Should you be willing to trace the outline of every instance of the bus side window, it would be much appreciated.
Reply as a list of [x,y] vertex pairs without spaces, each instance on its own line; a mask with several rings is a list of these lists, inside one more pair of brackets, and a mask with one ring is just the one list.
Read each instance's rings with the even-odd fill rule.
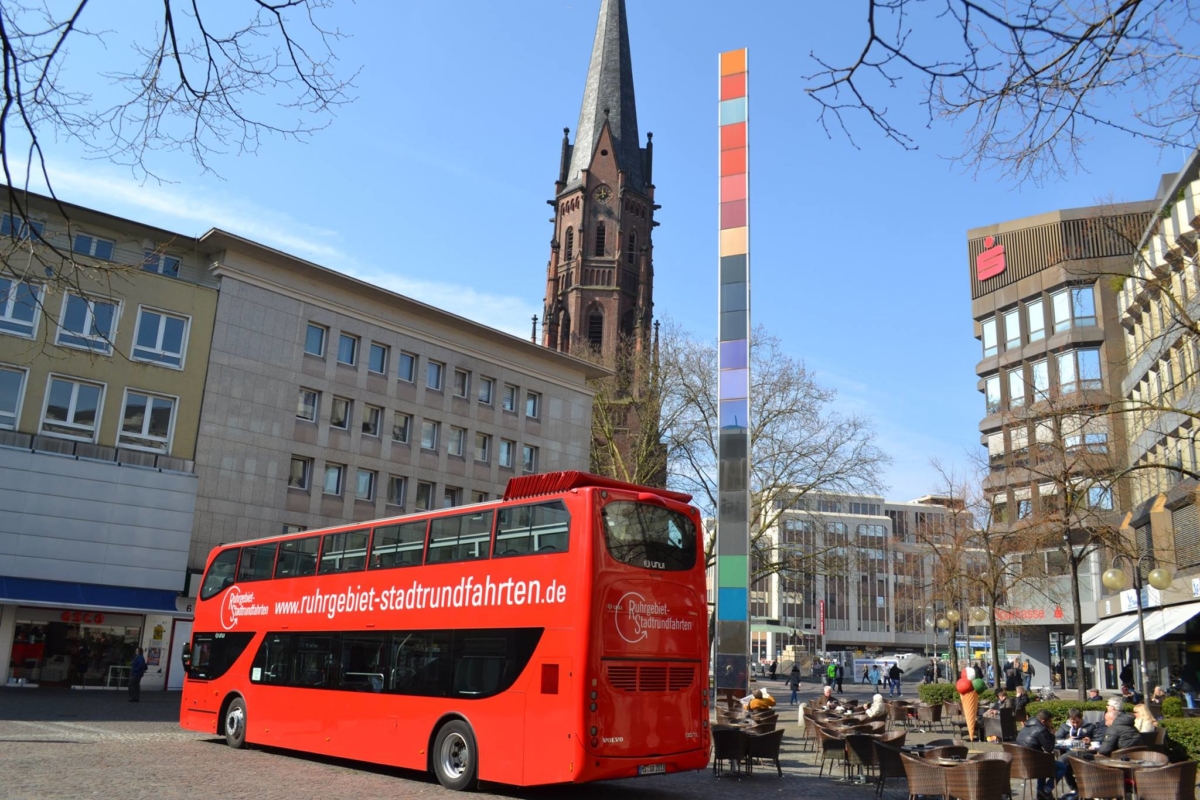
[[359,530],[339,533],[327,534],[323,537],[323,545],[319,573],[324,574],[358,571],[365,569],[368,530]]
[[270,579],[274,570],[277,548],[277,543],[244,547],[238,572],[238,582],[246,581]]
[[281,545],[275,573],[275,578],[288,578],[316,575],[317,554],[320,541],[320,537],[307,537],[307,538],[283,541]]
[[495,557],[501,557],[538,553],[565,552],[569,545],[570,516],[561,500],[552,502],[514,508],[504,508],[500,510],[495,547]]
[[426,522],[422,521],[375,528],[372,546],[370,564],[371,569],[421,565],[426,534]]
[[441,563],[488,558],[492,524],[494,512],[490,511],[435,518],[430,523],[428,563]]
[[200,598],[206,600],[214,596],[233,584],[236,572],[239,553],[239,548],[231,548],[218,554],[209,569],[201,589]]

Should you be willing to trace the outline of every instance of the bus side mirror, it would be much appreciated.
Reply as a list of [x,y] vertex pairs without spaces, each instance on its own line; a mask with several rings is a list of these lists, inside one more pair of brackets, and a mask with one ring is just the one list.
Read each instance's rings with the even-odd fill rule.
[[191,663],[192,649],[190,643],[184,642],[181,653],[181,660],[184,667],[189,668]]

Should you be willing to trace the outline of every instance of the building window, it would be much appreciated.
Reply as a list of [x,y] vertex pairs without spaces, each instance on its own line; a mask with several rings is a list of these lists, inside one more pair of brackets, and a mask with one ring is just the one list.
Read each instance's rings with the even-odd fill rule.
[[526,397],[526,416],[535,419],[539,417],[540,407],[540,394],[532,392],[527,392]]
[[1045,334],[1045,320],[1042,300],[1038,299],[1027,304],[1026,309],[1028,330],[1030,342],[1038,341],[1043,339]]
[[447,446],[449,455],[461,456],[464,454],[466,430],[458,427],[450,427],[449,436]]
[[636,231],[630,231],[628,239],[626,256],[628,264],[633,265],[636,261]]
[[468,396],[469,388],[469,374],[467,371],[455,369],[454,374],[453,393],[455,397],[465,398]]
[[0,226],[0,235],[13,237],[22,240],[31,239],[31,230],[35,232],[40,236],[44,236],[44,222],[27,218],[23,219],[19,216],[4,213]]
[[337,359],[338,363],[355,366],[359,340],[357,337],[342,333],[339,338]]
[[440,425],[437,421],[424,420],[422,424],[422,436],[421,445],[423,449],[436,450],[438,445],[439,431]]
[[355,499],[362,501],[374,501],[375,489],[377,477],[375,472],[359,468],[356,473]]
[[302,532],[308,530],[307,526],[292,524],[282,524],[282,533],[286,535]]
[[999,411],[1001,404],[1000,380],[998,375],[988,377],[985,381],[986,413],[991,414]]
[[372,342],[369,351],[368,371],[373,373],[382,374],[386,374],[386,366],[388,362],[388,348],[384,345]]
[[412,421],[412,416],[408,414],[396,413],[394,420],[392,436],[393,441],[407,444],[410,440]]
[[598,222],[596,227],[594,257],[602,257],[605,255],[606,233],[606,227],[604,222]]
[[476,503],[475,504],[487,502],[489,498],[488,492],[477,491],[473,491],[472,494],[472,503]]
[[153,251],[144,251],[142,270],[172,277],[179,278],[180,259],[175,257]]
[[400,507],[404,507],[406,499],[406,478],[393,475],[389,477],[388,490],[385,504]]
[[573,260],[574,254],[574,232],[573,227],[567,227],[565,234],[565,261],[569,262]]
[[1098,348],[1063,352],[1056,357],[1059,376],[1059,389],[1062,394],[1070,394],[1080,390],[1093,390],[1101,388],[1101,371]]
[[1032,515],[1032,502],[1030,497],[1021,497],[1016,500],[1016,518],[1020,520],[1029,519]]
[[1006,350],[1014,350],[1019,349],[1021,345],[1020,320],[1019,307],[1004,313],[1004,324],[1006,340]]
[[0,278],[0,332],[32,338],[36,328],[36,322],[40,308],[40,299],[41,287],[30,283]]
[[73,294],[66,294],[56,342],[61,345],[81,348],[108,355],[112,348],[112,339],[115,333],[118,309],[118,304],[114,301],[86,298]]
[[500,466],[509,468],[513,467],[514,454],[516,443],[513,441],[501,439],[499,444],[498,461]]
[[348,399],[334,396],[332,400],[330,424],[331,427],[345,430],[349,429],[350,424],[352,401]]
[[487,462],[490,456],[491,436],[483,433],[477,433],[475,439],[475,460],[481,462]]
[[301,388],[298,394],[297,418],[311,422],[316,422],[318,413],[319,403],[319,392],[312,390]]
[[91,442],[95,440],[99,420],[102,396],[104,387],[99,384],[51,376],[45,409],[39,431],[47,435]]
[[325,342],[327,330],[325,327],[312,323],[308,323],[306,332],[305,345],[305,353],[316,356],[324,356]]
[[994,522],[1004,524],[1007,520],[1007,498],[1001,495],[993,498],[992,505],[992,518]]
[[479,380],[479,388],[478,399],[481,404],[491,405],[493,401],[493,394],[495,383],[494,379],[484,377]]
[[74,239],[72,248],[74,253],[108,261],[112,261],[115,243],[109,240],[84,234],[77,234]]
[[405,382],[414,382],[417,359],[416,355],[401,351],[399,359],[398,379]]
[[505,384],[502,397],[502,408],[504,411],[515,412],[517,407],[518,387],[510,384]]
[[118,438],[118,445],[138,449],[165,453],[169,451],[174,409],[177,399],[127,390],[124,405],[121,433]]
[[1099,510],[1112,510],[1113,506],[1112,492],[1111,487],[1097,486],[1093,486],[1088,489],[1087,495],[1089,508]]
[[433,505],[433,499],[435,488],[434,483],[419,481],[417,486],[416,509],[421,510],[431,510]]
[[1086,286],[1067,289],[1053,294],[1051,298],[1055,332],[1065,331],[1073,327],[1092,326],[1096,325],[1093,287]]
[[538,468],[538,448],[530,445],[525,445],[522,450],[523,456],[523,471],[527,473],[537,472]]
[[1050,383],[1048,367],[1048,362],[1045,359],[1030,363],[1031,376],[1035,402],[1046,399],[1049,395]]
[[327,464],[325,468],[323,487],[323,493],[325,494],[341,496],[344,485],[345,466],[336,464]]
[[0,429],[6,429],[15,430],[19,419],[19,411],[22,403],[26,376],[26,371],[10,367],[0,367]]
[[183,367],[189,319],[141,307],[135,331],[135,343],[132,355],[134,360],[145,361],[176,368]]
[[362,423],[362,433],[367,436],[378,437],[380,433],[382,414],[382,409],[378,407],[365,404]]
[[447,486],[444,490],[444,499],[443,508],[450,508],[462,505],[462,489],[458,487],[451,487]]
[[602,349],[604,334],[604,319],[603,314],[600,310],[596,309],[588,315],[588,338],[589,344],[593,349],[598,350]]
[[998,351],[997,339],[996,321],[994,317],[984,320],[981,325],[983,348],[983,354],[985,358],[996,355]]
[[443,378],[444,366],[442,363],[431,360],[427,362],[427,388],[432,390],[441,391],[443,386]]
[[312,466],[312,460],[306,458],[295,456],[291,456],[290,467],[288,481],[288,487],[308,491],[310,484]]
[[1020,367],[1016,367],[1008,371],[1009,397],[1009,402],[1010,408],[1016,408],[1024,406],[1026,401],[1025,392],[1024,370]]

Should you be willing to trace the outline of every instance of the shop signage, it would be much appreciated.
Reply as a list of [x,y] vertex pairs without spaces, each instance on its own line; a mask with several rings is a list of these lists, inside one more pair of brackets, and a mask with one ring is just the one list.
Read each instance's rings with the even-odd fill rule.
[[1200,578],[1193,578],[1191,582],[1193,597],[1196,598],[1200,598]]
[[995,243],[994,237],[989,236],[984,239],[984,250],[976,257],[977,280],[983,281],[1002,273],[1006,267],[1004,246]]
[[[1145,609],[1162,605],[1161,591],[1145,585],[1142,589],[1141,606]],[[1120,593],[1121,612],[1136,611],[1138,600],[1136,591],[1131,588]]]
[[996,621],[1003,622],[1039,620],[1043,620],[1047,617],[1044,609],[1016,609],[1008,610],[996,609]]
[[95,624],[102,624],[105,618],[103,613],[99,613],[75,611],[63,611],[60,616],[61,622],[72,623]]

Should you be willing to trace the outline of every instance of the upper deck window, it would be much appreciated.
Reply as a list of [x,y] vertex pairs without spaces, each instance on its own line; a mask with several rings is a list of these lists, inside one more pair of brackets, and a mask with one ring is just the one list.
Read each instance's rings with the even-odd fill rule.
[[358,530],[324,535],[324,543],[321,558],[320,573],[325,574],[343,572],[358,571],[365,568],[368,530]]
[[493,515],[491,511],[452,516],[440,517],[431,520],[427,563],[440,563],[488,558]]
[[688,570],[694,566],[696,557],[696,532],[692,521],[682,513],[651,504],[628,501],[614,501],[603,508],[602,515],[607,546],[611,555],[622,563],[645,568],[672,571]]
[[316,575],[317,555],[321,537],[312,536],[301,539],[287,540],[281,543],[275,574],[275,578],[287,578]]
[[496,558],[540,552],[564,552],[568,549],[570,516],[561,500],[538,504],[500,509],[494,554]]
[[372,546],[370,565],[372,569],[408,566],[419,566],[422,562],[426,531],[426,521],[421,521],[375,528]]
[[209,568],[200,592],[200,600],[207,600],[234,583],[239,553],[239,548],[232,548],[219,553]]

